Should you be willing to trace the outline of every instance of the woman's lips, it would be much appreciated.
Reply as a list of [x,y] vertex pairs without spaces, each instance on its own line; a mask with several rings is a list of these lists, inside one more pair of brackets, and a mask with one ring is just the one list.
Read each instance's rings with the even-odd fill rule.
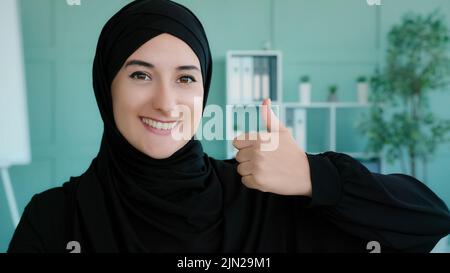
[[[144,117],[140,117],[140,119],[146,129],[150,132],[159,135],[166,136],[171,134],[172,130],[176,128],[180,122],[180,120],[168,121],[162,121],[151,118]],[[158,128],[156,127],[161,127],[161,123],[162,125],[163,123],[162,128]]]
[[144,119],[148,119],[159,122],[164,123],[171,123],[179,121],[180,120],[168,120],[166,121],[154,118],[142,116],[139,118]]

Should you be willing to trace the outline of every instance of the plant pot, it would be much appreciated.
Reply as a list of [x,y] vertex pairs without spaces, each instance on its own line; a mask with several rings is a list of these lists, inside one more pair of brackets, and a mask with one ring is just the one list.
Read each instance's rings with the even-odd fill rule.
[[337,102],[338,100],[337,94],[335,93],[329,93],[327,100],[329,102]]
[[299,86],[299,102],[303,104],[309,104],[311,101],[311,83],[300,83]]
[[366,82],[361,82],[357,83],[357,94],[358,102],[361,104],[366,104],[368,103],[369,91],[369,84]]

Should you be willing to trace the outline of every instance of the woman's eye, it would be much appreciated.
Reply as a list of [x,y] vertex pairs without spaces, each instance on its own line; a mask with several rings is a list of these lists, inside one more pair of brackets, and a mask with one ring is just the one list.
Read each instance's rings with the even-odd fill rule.
[[183,76],[179,78],[182,80],[182,83],[186,83],[188,84],[194,82],[196,82],[195,78],[194,78],[190,76]]
[[138,80],[142,80],[147,81],[151,80],[150,76],[145,73],[141,72],[135,72],[130,75],[130,78]]

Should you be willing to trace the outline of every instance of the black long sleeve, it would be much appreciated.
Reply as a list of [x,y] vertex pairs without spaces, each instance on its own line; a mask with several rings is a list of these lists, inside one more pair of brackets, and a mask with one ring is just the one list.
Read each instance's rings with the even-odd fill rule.
[[38,194],[35,194],[25,208],[18,225],[14,233],[8,248],[9,253],[23,252],[28,253],[61,252],[67,252],[66,247],[67,242],[72,239],[66,234],[67,216],[71,211],[67,210],[65,196],[61,188],[59,188],[50,189]]
[[39,234],[38,227],[35,226],[37,213],[35,207],[35,203],[33,198],[25,208],[24,211],[12,238],[8,251],[10,253],[19,252],[36,253],[41,252],[45,252],[44,248],[44,244],[42,239]]
[[310,166],[312,185],[312,199],[309,205],[312,208],[319,208],[322,215],[342,230],[368,241],[378,241],[383,252],[383,246],[390,249],[409,252],[429,252],[441,238],[450,233],[450,213],[445,203],[424,184],[413,177],[401,174],[393,174],[387,175],[372,173],[362,164],[348,155],[332,152],[328,152],[316,155],[307,154]]

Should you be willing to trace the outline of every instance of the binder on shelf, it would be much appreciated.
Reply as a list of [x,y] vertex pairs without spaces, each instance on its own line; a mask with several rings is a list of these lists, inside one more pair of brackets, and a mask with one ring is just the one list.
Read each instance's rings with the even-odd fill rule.
[[295,109],[293,112],[294,115],[293,120],[293,125],[294,137],[299,148],[300,148],[305,151],[306,151],[306,145],[307,141],[306,136],[306,109]]
[[252,93],[253,71],[253,58],[250,56],[245,56],[243,57],[242,58],[242,79],[241,77],[242,83],[242,92],[241,97],[244,102],[248,102],[252,101],[253,91]]
[[271,56],[272,57],[266,57],[268,58],[269,68],[270,81],[269,88],[269,94],[270,98],[274,101],[278,100],[276,91],[277,89],[277,62],[276,58]]
[[235,57],[231,57],[230,60],[231,77],[230,78],[230,90],[229,88],[230,94],[231,92],[230,97],[232,101],[240,101],[241,99],[241,73],[242,75],[241,66],[241,58]]
[[293,123],[293,110],[291,109],[286,109],[285,116],[285,122],[284,120],[287,129],[288,129],[291,135],[295,137]]
[[245,119],[248,123],[248,131],[258,131],[260,127],[259,123],[260,119],[259,107],[255,104],[253,104],[248,107],[246,107],[245,111],[245,115],[246,115]]
[[233,127],[234,133],[239,133],[234,135],[234,137],[235,137],[246,129],[245,119],[245,108],[242,107],[242,106],[238,106],[234,108],[233,116],[234,128]]
[[270,96],[270,77],[269,62],[269,58],[265,57],[263,59],[262,57],[261,70],[261,76],[262,80],[261,85],[261,92],[262,98],[266,98]]
[[254,57],[254,65],[253,84],[253,100],[256,101],[260,101],[262,97],[261,94],[261,58],[259,57]]

